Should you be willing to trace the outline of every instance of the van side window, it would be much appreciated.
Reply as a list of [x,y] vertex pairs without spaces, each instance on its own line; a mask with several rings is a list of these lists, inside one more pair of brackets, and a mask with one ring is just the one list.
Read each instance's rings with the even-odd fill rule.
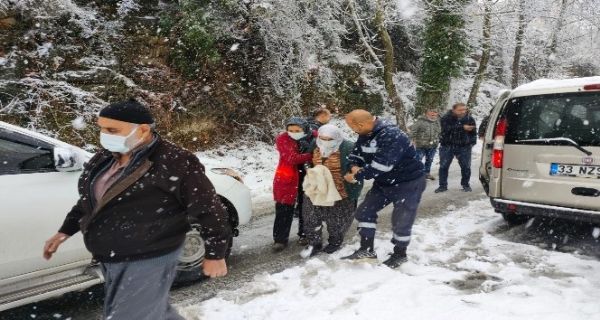
[[15,174],[22,174],[46,172],[51,172],[56,171],[54,161],[52,147],[48,144],[15,132],[0,129],[0,175]]

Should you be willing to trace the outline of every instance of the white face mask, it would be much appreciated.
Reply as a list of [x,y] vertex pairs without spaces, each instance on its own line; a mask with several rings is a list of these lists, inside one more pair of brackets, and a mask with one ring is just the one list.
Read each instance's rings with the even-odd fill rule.
[[338,151],[341,142],[340,142],[333,140],[323,140],[319,138],[318,140],[317,138],[317,145],[322,156],[326,158],[337,151]]
[[302,132],[295,132],[297,133],[292,132],[288,132],[288,134],[291,138],[295,140],[299,140],[305,137],[306,137],[306,133]]
[[101,133],[100,138],[100,142],[103,147],[111,152],[125,154],[129,152],[139,144],[139,140],[134,142],[134,134],[140,126],[136,125],[134,129],[127,136],[123,136]]

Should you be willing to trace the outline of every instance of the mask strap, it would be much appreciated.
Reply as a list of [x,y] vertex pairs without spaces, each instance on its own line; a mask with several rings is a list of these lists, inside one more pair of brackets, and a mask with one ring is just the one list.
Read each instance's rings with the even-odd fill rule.
[[135,126],[131,132],[130,131],[130,135],[129,133],[126,138],[128,138],[132,136],[137,130],[140,126],[139,124],[135,124]]

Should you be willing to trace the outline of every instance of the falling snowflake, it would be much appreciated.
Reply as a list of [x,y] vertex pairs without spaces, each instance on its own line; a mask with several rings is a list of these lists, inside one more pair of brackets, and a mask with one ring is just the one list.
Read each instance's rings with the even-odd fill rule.
[[85,129],[87,125],[83,116],[79,116],[72,121],[72,125],[75,130],[81,130]]

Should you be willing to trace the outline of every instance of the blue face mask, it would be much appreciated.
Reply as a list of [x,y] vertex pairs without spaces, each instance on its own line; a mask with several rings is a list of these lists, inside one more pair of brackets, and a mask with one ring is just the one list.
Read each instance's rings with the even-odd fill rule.
[[106,149],[112,152],[117,153],[125,154],[131,151],[140,141],[132,141],[135,133],[139,127],[137,124],[128,136],[123,136],[101,133],[100,138],[100,144]]

